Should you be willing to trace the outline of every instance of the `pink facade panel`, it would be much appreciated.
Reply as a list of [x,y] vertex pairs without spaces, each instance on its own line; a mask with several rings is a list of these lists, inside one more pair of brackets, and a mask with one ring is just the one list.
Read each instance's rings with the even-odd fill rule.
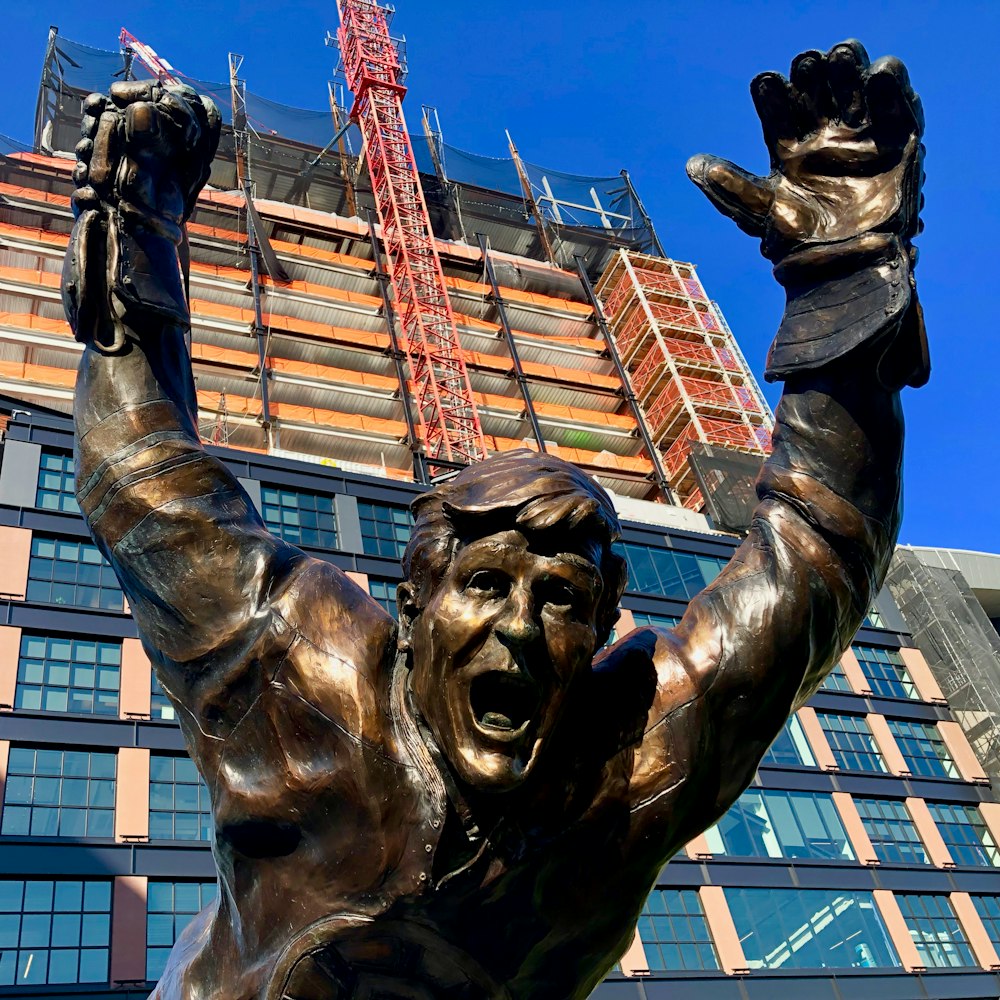
[[0,564],[3,568],[0,578],[0,593],[15,599],[22,600],[26,594],[31,542],[31,531],[23,528],[6,526],[0,526]]
[[117,876],[114,880],[112,915],[110,981],[146,981],[146,926],[147,880],[145,876]]
[[21,638],[21,629],[13,626],[0,626],[0,706],[13,707],[15,699],[17,677]]
[[149,837],[149,800],[150,750],[141,748],[124,747],[119,750],[116,789],[115,818],[115,839]]
[[890,773],[900,776],[908,776],[911,772],[889,728],[887,721],[883,715],[873,713],[865,716],[886,765]]
[[636,927],[631,943],[620,961],[621,972],[627,976],[644,976],[649,974],[649,964],[639,932]]
[[925,801],[920,798],[911,797],[905,800],[905,804],[932,863],[938,867],[954,867],[954,861],[930,813]]
[[900,653],[908,673],[914,684],[921,699],[927,701],[946,701],[942,691],[920,650],[915,648],[901,648]]
[[951,903],[978,963],[985,969],[1000,969],[1000,959],[969,894],[964,892],[954,892],[949,895]]
[[857,694],[868,695],[872,693],[869,683],[862,670],[853,649],[849,648],[842,654],[841,661],[845,675],[852,690]]
[[747,966],[745,955],[726,900],[723,888],[719,886],[702,886],[698,891],[709,929],[717,950],[720,964],[727,975],[745,970]]
[[967,781],[982,782],[988,782],[987,775],[975,754],[960,724],[952,721],[942,721],[937,724],[938,728],[950,754],[963,778]]
[[887,890],[877,889],[873,891],[873,896],[887,930],[904,968],[908,971],[924,970],[923,965],[901,911],[892,893]]
[[818,766],[825,770],[837,770],[837,765],[832,751],[817,717],[815,710],[808,706],[799,709],[796,714],[812,750]]
[[120,698],[119,699],[119,714],[124,718],[139,716],[148,718],[151,708],[151,690],[152,668],[139,639],[125,638],[122,645]]
[[847,833],[856,857],[859,863],[869,865],[878,863],[878,858],[851,796],[844,792],[832,792],[832,799]]

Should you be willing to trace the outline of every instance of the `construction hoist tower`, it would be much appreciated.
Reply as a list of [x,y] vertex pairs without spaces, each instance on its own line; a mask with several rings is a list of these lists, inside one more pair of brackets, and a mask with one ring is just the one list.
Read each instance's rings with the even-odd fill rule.
[[410,360],[420,433],[429,466],[440,470],[485,459],[486,445],[472,390],[402,108],[402,68],[397,44],[388,31],[392,11],[368,0],[336,0],[341,24],[336,33],[347,83],[355,98],[350,117],[359,124],[372,185],[404,346]]

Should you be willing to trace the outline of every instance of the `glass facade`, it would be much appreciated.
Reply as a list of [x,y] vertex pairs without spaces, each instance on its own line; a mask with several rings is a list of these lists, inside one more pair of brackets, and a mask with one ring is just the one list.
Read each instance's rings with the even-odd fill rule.
[[372,598],[378,602],[393,618],[398,619],[397,594],[398,583],[393,581],[369,578],[369,592]]
[[767,888],[725,888],[725,895],[750,969],[804,969],[866,967],[894,967],[900,963],[871,893]]
[[680,616],[633,611],[632,614],[634,622],[637,627],[646,626],[656,626],[666,628],[675,628],[681,621]]
[[765,753],[761,761],[762,765],[814,767],[816,762],[797,716],[792,715],[786,722],[781,732]]
[[153,755],[150,760],[149,817],[149,840],[212,840],[212,822],[208,790],[190,758]]
[[396,559],[401,559],[409,539],[413,524],[413,519],[408,508],[359,500],[358,507],[364,553]]
[[295,545],[317,548],[337,548],[337,535],[332,496],[266,486],[260,488],[265,525],[277,536]]
[[614,549],[625,558],[628,569],[628,590],[635,593],[651,594],[685,600],[694,596],[713,581],[728,560],[723,558],[697,555],[633,543],[617,543]]
[[1000,866],[1000,851],[978,808],[970,805],[928,802],[928,808],[955,863],[964,866]]
[[847,770],[886,773],[887,769],[879,749],[867,721],[864,717],[836,713],[817,713],[817,717],[829,743],[838,767]]
[[974,905],[989,938],[995,949],[1000,953],[1000,895],[980,895],[972,897]]
[[895,897],[922,962],[928,968],[967,967],[976,965],[971,949],[951,904],[947,896],[928,894],[905,894],[897,893]]
[[840,692],[852,693],[852,689],[844,670],[842,663],[838,662],[826,677],[821,687],[822,690]]
[[98,641],[65,637],[24,634],[21,639],[14,708],[37,711],[106,715],[117,716],[119,708],[121,646],[119,642]]
[[108,982],[110,937],[111,881],[38,880],[24,881],[0,880],[0,986],[23,987],[50,984],[103,983]]
[[720,968],[698,893],[694,890],[656,889],[648,897],[637,925],[651,973],[681,970],[710,970]]
[[854,797],[853,801],[879,861],[885,863],[908,864],[929,864],[930,860],[904,801]]
[[147,925],[146,978],[150,981],[158,981],[163,972],[171,949],[177,938],[197,913],[215,899],[217,892],[217,882],[168,882],[151,880],[148,884],[147,897]]
[[176,720],[176,710],[165,693],[154,671],[151,671],[151,718],[165,720]]
[[837,860],[853,860],[855,856],[831,796],[823,793],[748,789],[714,828],[705,833],[713,853],[745,857],[810,858]]
[[72,454],[53,452],[43,450],[40,459],[35,505],[41,509],[67,513],[80,514],[80,509],[75,496],[75,483],[74,460]]
[[959,774],[936,725],[929,723],[895,720],[889,719],[887,723],[912,774],[925,777],[946,778],[958,778]]
[[8,772],[4,792],[4,806],[1,832],[5,835],[78,838],[87,837],[114,837],[116,754],[57,749],[41,749],[12,746],[9,753]]
[[868,683],[874,694],[884,697],[919,699],[919,695],[908,674],[899,650],[855,644],[852,648]]
[[26,598],[29,601],[84,608],[122,611],[124,606],[122,593],[116,575],[95,545],[89,542],[67,540],[33,534],[30,552]]

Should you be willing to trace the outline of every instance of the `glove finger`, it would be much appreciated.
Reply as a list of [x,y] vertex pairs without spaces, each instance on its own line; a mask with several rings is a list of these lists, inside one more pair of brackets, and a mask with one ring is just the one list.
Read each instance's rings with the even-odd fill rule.
[[753,236],[762,237],[765,231],[767,215],[774,201],[773,191],[767,179],[750,174],[728,161],[715,157],[700,154],[687,161],[687,172],[692,181],[698,186],[721,213],[734,220],[743,231]]
[[112,193],[113,183],[121,152],[120,133],[120,116],[114,109],[101,113],[93,141],[93,149],[89,162],[88,175],[84,182],[90,184],[101,197],[110,197]]
[[115,105],[122,109],[136,102],[151,102],[156,100],[159,95],[161,88],[157,81],[145,80],[143,81],[120,81],[112,84],[110,88],[110,98]]
[[924,124],[922,106],[919,98],[912,89],[905,66],[899,59],[890,56],[880,58],[871,68],[866,81],[865,95],[873,128],[877,134],[901,145],[905,144],[911,135],[922,136]]
[[864,92],[864,75],[869,66],[868,54],[861,43],[854,38],[833,46],[827,55],[827,63],[830,86],[835,106],[834,115],[845,124],[854,127],[859,127],[866,118],[867,108]]
[[795,138],[797,133],[792,114],[791,89],[789,82],[780,74],[773,72],[766,72],[760,74],[753,79],[750,86],[751,97],[760,120],[766,146],[773,166],[778,165],[777,146],[780,141]]
[[825,54],[817,50],[809,50],[796,56],[791,65],[790,78],[793,95],[792,109],[797,118],[800,134],[805,135],[815,133],[833,114],[833,99],[829,84],[828,71]]

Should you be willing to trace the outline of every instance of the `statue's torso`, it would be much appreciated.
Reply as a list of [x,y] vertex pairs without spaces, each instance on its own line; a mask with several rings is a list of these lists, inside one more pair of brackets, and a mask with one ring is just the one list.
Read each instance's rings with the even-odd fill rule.
[[272,663],[262,662],[263,682],[233,681],[217,701],[227,706],[228,730],[220,735],[187,729],[204,773],[217,776],[212,791],[221,884],[219,902],[199,916],[180,939],[156,995],[159,999],[345,1000],[349,998],[468,1000],[584,997],[627,944],[655,867],[627,854],[631,817],[626,796],[614,794],[614,765],[596,787],[590,803],[566,829],[527,838],[502,824],[494,833],[467,831],[405,700],[405,676],[383,660],[355,663],[290,626]]

